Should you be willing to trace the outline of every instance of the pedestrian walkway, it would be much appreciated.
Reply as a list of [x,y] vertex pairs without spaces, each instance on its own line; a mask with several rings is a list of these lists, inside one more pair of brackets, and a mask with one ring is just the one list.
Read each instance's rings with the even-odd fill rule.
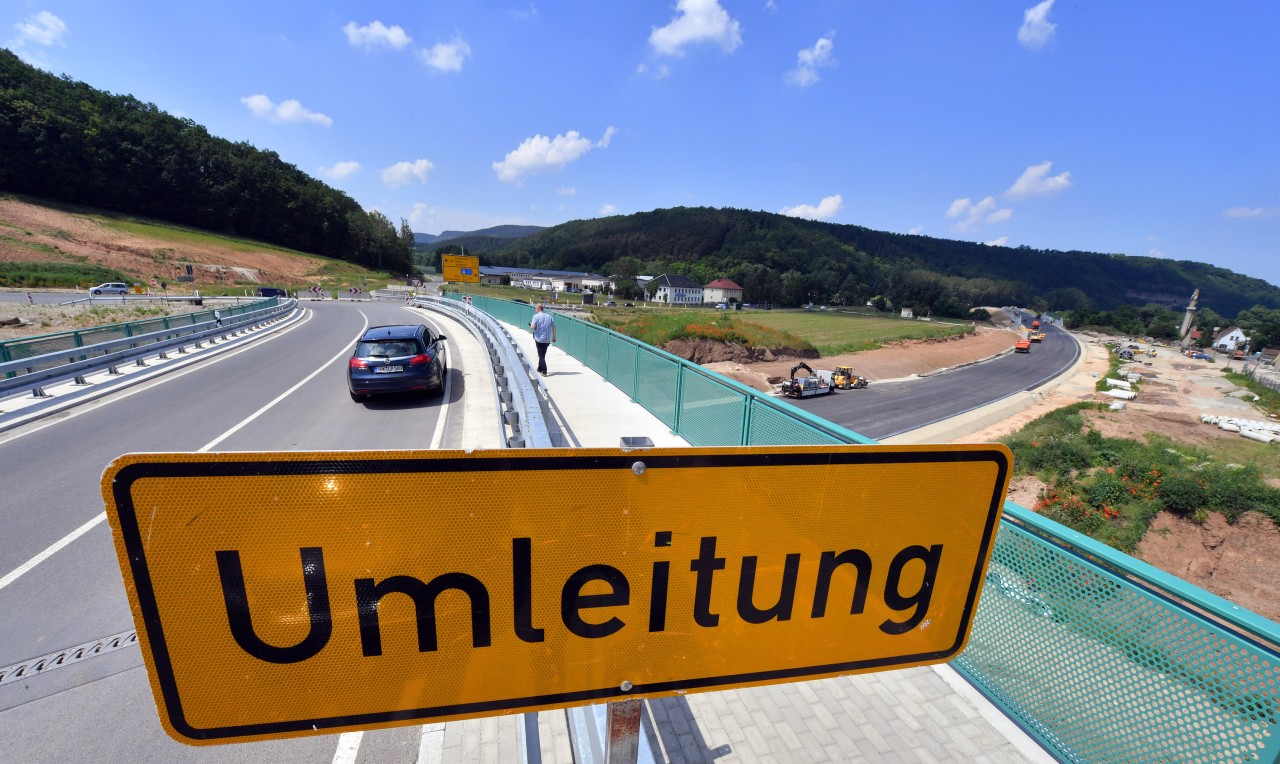
[[[647,701],[644,730],[660,762],[992,762],[1053,761],[1045,752],[948,666],[934,666],[771,686],[675,696]],[[580,447],[617,447],[622,436],[649,436],[657,447],[689,445],[667,426],[589,368],[554,345],[547,351],[548,376],[540,378]],[[543,762],[572,762],[564,712],[543,712],[537,716]],[[532,336],[526,329],[508,327],[528,358],[537,358]]]

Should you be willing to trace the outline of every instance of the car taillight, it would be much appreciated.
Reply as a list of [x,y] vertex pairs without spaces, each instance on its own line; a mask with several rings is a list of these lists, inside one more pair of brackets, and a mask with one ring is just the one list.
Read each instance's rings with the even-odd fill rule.
[[434,357],[430,354],[419,354],[410,359],[408,363],[411,366],[415,365],[430,364]]
[[357,357],[352,357],[349,361],[349,368],[354,369],[367,369],[368,365],[366,361]]

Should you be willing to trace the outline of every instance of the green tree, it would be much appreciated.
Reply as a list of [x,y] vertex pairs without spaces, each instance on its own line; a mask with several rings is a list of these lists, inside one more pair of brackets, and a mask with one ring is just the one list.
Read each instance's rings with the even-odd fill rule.
[[1269,347],[1280,347],[1280,310],[1268,308],[1258,305],[1243,311],[1237,317],[1236,324],[1245,334],[1249,339],[1250,348],[1254,351]]

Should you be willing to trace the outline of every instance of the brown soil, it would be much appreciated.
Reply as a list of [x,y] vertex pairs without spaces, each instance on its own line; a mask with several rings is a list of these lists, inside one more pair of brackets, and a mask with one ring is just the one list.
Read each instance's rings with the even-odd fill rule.
[[[995,328],[979,327],[975,334],[943,339],[903,341],[883,348],[852,354],[822,357],[822,368],[833,369],[838,366],[851,366],[855,372],[873,382],[934,373],[940,370],[989,358],[1011,349],[1016,339],[1013,333]],[[808,362],[814,359],[813,355],[803,356],[781,349],[759,353],[755,359],[747,353],[725,351],[729,358],[717,358],[712,346],[726,347],[724,343],[704,340],[672,343],[663,349],[704,365],[710,369],[763,392],[772,392],[777,383],[790,377],[790,369],[802,360]],[[699,361],[694,357],[703,357],[711,360]]]
[[[213,242],[179,243],[159,240],[113,229],[85,215],[34,205],[11,198],[0,198],[0,262],[68,262],[93,264],[121,271],[129,277],[145,282],[153,277],[167,282],[171,293],[187,293],[193,287],[206,291],[213,285],[229,285],[236,282],[285,284],[307,282],[324,267],[325,261],[319,258],[287,254],[266,248],[256,251],[242,251]],[[176,278],[185,271],[185,264],[193,265],[193,283],[178,283]]]
[[[1273,583],[1280,580],[1280,527],[1264,516],[1248,512],[1233,526],[1215,512],[1203,525],[1162,513],[1138,547],[1135,556],[1160,569],[1243,606],[1267,618],[1280,621],[1280,592]],[[1122,411],[1085,412],[1088,423],[1107,437],[1142,439],[1149,433],[1158,433],[1181,443],[1201,445],[1239,436],[1199,422],[1200,413],[1263,419],[1265,415],[1243,399],[1249,397],[1222,377],[1220,365],[1187,359],[1172,349],[1165,348],[1128,368],[1145,376],[1140,395]],[[915,341],[847,356],[821,358],[821,368],[849,365],[873,381],[920,375],[988,358],[1013,347],[1014,333],[995,327],[981,328],[977,335],[944,341]],[[1084,335],[1085,357],[1074,373],[1040,396],[1038,402],[996,424],[961,438],[958,442],[993,442],[1056,408],[1083,400],[1113,401],[1094,390],[1098,377],[1108,371],[1109,355],[1103,342],[1112,338]],[[799,359],[779,356],[754,362],[740,355],[703,364],[758,390],[771,393]],[[1035,477],[1014,480],[1007,498],[1023,506],[1033,507],[1046,485]],[[705,357],[714,357],[716,351],[702,346],[695,351]]]

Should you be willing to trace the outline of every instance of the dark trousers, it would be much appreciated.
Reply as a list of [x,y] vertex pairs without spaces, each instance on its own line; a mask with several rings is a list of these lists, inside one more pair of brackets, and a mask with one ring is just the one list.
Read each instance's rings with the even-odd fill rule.
[[538,356],[538,362],[537,371],[543,374],[547,374],[547,368],[545,358],[546,353],[548,348],[551,343],[535,342]]

